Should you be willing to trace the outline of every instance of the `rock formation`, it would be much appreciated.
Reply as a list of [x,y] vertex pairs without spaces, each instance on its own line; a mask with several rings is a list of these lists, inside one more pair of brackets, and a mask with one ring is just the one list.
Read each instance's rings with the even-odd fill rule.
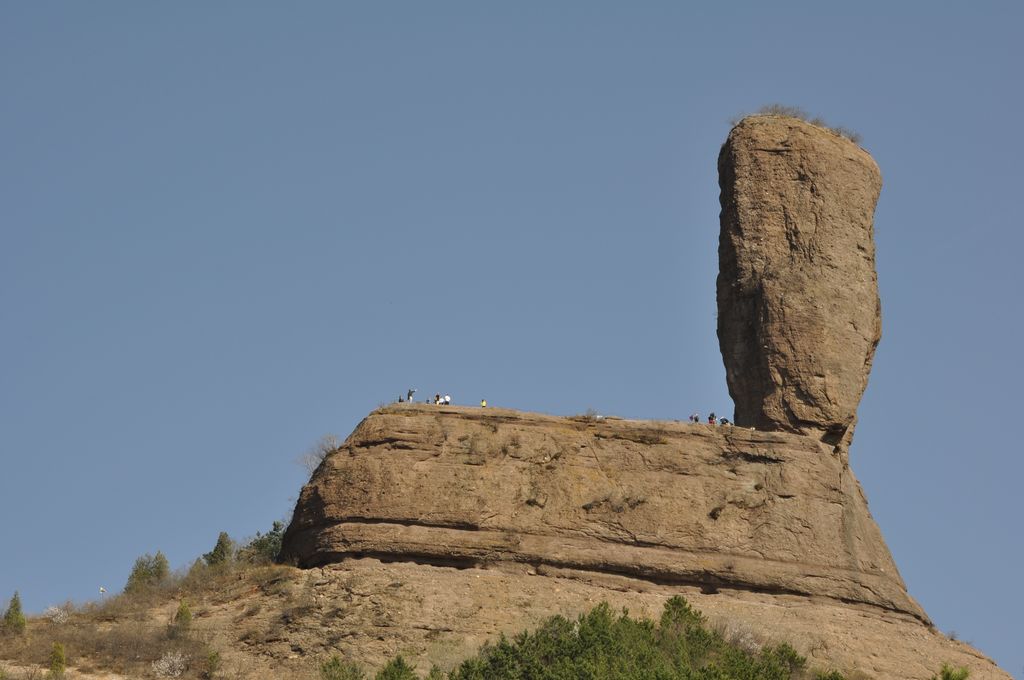
[[810,434],[845,450],[851,438],[855,417],[881,331],[880,310],[874,261],[873,214],[881,186],[880,171],[870,155],[853,142],[829,130],[793,118],[776,116],[755,116],[744,119],[731,132],[719,155],[721,202],[718,291],[718,334],[737,424]]
[[722,193],[718,331],[737,423],[750,428],[580,417],[561,418],[503,410],[404,404],[380,408],[364,420],[341,447],[324,460],[302,492],[283,542],[283,558],[319,572],[311,581],[315,590],[345,584],[335,609],[372,630],[346,648],[354,656],[415,650],[431,659],[441,638],[456,646],[536,623],[541,614],[576,614],[602,600],[650,613],[673,594],[683,594],[704,611],[770,640],[788,640],[816,663],[871,678],[930,679],[943,661],[971,668],[973,678],[1009,679],[989,659],[935,632],[922,608],[909,596],[845,456],[881,329],[871,226],[881,178],[870,156],[846,138],[799,120],[766,115],[744,120],[732,130],[718,160]]
[[462,566],[504,562],[634,576],[658,582],[814,596],[868,604],[926,619],[922,610],[909,597],[851,472],[814,439],[786,434],[658,422],[569,419],[493,409],[405,406],[378,410],[362,422],[340,450],[328,457],[301,494],[285,543],[285,558],[312,567],[355,555]]
[[[338,450],[328,456],[302,491],[282,546],[285,560],[313,570],[310,583],[327,625],[347,656],[373,664],[400,650],[425,668],[432,663],[447,664],[500,632],[512,634],[555,612],[574,616],[602,600],[655,616],[666,598],[681,593],[708,615],[763,640],[790,641],[816,665],[867,674],[854,677],[929,679],[944,661],[972,668],[972,678],[1007,678],[983,655],[934,631],[919,605],[908,594],[851,470],[824,442],[799,434],[655,421],[555,417],[500,409],[398,404],[370,413]],[[281,648],[297,643],[284,637]]]

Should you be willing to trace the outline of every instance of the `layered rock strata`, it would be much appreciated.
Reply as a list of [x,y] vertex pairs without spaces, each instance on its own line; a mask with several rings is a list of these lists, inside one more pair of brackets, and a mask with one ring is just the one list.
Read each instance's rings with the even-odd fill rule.
[[853,142],[829,130],[790,117],[756,116],[743,119],[729,134],[718,160],[721,194],[718,296],[718,335],[737,424],[810,434],[846,451],[852,434],[857,406],[864,391],[881,328],[873,236],[873,214],[881,187],[880,171],[869,154]]
[[696,585],[708,591],[731,590],[806,596],[871,606],[927,620],[923,611],[908,595],[852,472],[818,440],[791,434],[665,422],[557,418],[505,410],[409,405],[384,408],[366,417],[340,449],[328,456],[303,490],[284,541],[284,557],[303,566],[316,566],[354,556],[464,567],[500,562],[630,576],[662,584]]
[[576,615],[602,601],[655,617],[666,599],[680,593],[731,634],[754,642],[790,642],[819,669],[836,668],[850,677],[930,680],[943,662],[970,668],[972,679],[1010,679],[979,651],[939,634],[906,590],[851,469],[819,439],[790,433],[656,421],[556,417],[505,410],[407,404],[386,407],[367,416],[339,449],[328,456],[302,491],[283,545],[283,558],[309,569],[303,597],[311,597],[310,623],[293,622],[285,635],[267,623],[283,657],[337,653],[374,666],[400,651],[424,670],[434,663],[448,668],[500,633],[514,634],[553,614]]

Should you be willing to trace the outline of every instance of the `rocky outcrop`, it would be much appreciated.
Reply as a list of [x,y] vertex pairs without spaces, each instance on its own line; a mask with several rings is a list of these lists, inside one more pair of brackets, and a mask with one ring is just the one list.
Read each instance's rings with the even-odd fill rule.
[[921,608],[909,597],[852,472],[815,439],[787,434],[664,422],[557,418],[506,410],[410,405],[380,409],[364,420],[339,450],[326,459],[302,492],[285,539],[284,557],[310,567],[357,555],[456,566],[504,562],[631,576],[657,583],[697,585],[709,591],[723,589],[808,596],[873,606],[927,620]]
[[776,116],[749,116],[732,129],[719,157],[721,200],[718,288],[718,334],[737,424],[810,434],[844,450],[851,440],[857,405],[864,391],[881,328],[880,309],[874,260],[873,214],[882,183],[879,169],[869,154],[853,142],[829,130],[792,118]]
[[[552,613],[578,613],[602,599],[646,613],[674,594],[683,594],[712,616],[722,616],[767,640],[789,640],[820,664],[879,678],[929,679],[944,660],[967,667],[979,678],[1009,678],[978,652],[940,636],[905,588],[845,455],[881,329],[871,222],[882,180],[869,154],[831,131],[791,118],[764,116],[745,119],[732,130],[719,158],[722,208],[718,289],[719,337],[735,411],[737,427],[584,417],[560,418],[507,410],[403,404],[377,409],[323,462],[303,490],[283,542],[282,558],[305,568],[321,568],[313,587],[340,581],[347,594],[337,609],[355,617],[355,601],[363,602],[372,643],[353,641],[351,654],[385,655],[392,649],[421,649],[429,658],[441,636],[463,649],[497,632],[512,632]],[[440,637],[420,632],[441,625]]]
[[513,634],[554,613],[575,615],[604,600],[638,614],[656,615],[667,598],[681,593],[713,619],[762,641],[791,641],[819,667],[859,672],[848,677],[929,679],[944,661],[972,669],[972,678],[1009,678],[983,655],[938,633],[906,590],[850,468],[819,439],[796,434],[673,422],[549,416],[507,410],[408,404],[385,407],[367,416],[340,448],[328,456],[301,493],[283,545],[283,559],[311,569],[309,582],[321,614],[309,643],[280,637],[282,653],[299,645],[305,653],[320,654],[327,624],[346,655],[376,665],[399,650],[425,668],[435,662],[447,667],[499,633]]

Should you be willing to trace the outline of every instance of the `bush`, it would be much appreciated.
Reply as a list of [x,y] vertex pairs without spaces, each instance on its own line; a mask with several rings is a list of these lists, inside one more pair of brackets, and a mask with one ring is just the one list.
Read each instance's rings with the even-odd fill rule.
[[[841,126],[832,126],[820,117],[812,116],[801,108],[774,103],[761,107],[754,115],[771,115],[795,118],[829,130],[854,142],[859,144],[863,138],[859,133]],[[740,116],[732,121],[734,125],[747,116]]]
[[963,667],[955,669],[944,662],[938,676],[933,676],[932,680],[966,680],[969,676],[969,670]]
[[50,677],[57,678],[62,678],[66,670],[66,657],[64,648],[62,644],[54,642],[50,654],[49,671]]
[[[667,601],[658,623],[645,619],[631,619],[625,611],[616,616],[607,604],[602,604],[573,622],[557,615],[545,621],[537,631],[520,633],[511,641],[503,637],[495,644],[485,646],[473,657],[465,661],[449,675],[450,680],[510,680],[528,677],[560,678],[588,678],[594,680],[685,680],[692,678],[742,680],[792,680],[802,675],[806,660],[787,643],[751,651],[729,644],[719,633],[709,629],[703,616],[679,596]],[[842,676],[828,676],[828,680],[841,680]]]
[[206,656],[205,663],[205,667],[202,672],[202,677],[208,680],[212,680],[220,669],[222,665],[221,655],[216,650],[209,650]]
[[354,664],[342,661],[342,659],[335,654],[327,661],[321,664],[320,669],[320,676],[321,680],[365,680],[365,675],[359,667]]
[[239,550],[238,559],[244,561],[255,564],[275,562],[280,554],[285,524],[281,521],[274,521],[271,530],[266,534],[257,533],[255,537]]
[[19,593],[15,591],[9,602],[9,604],[3,618],[3,631],[6,632],[19,635],[25,632],[27,622],[23,612]]
[[63,607],[53,606],[48,607],[43,613],[43,617],[47,618],[53,623],[59,625],[66,624],[70,619],[71,607],[70,603]]
[[155,555],[146,554],[137,558],[124,589],[124,593],[135,594],[159,585],[167,581],[170,575],[169,563],[165,555],[158,550]]
[[813,118],[804,110],[800,108],[777,103],[773,103],[761,107],[757,112],[759,115],[773,115],[796,118],[809,122],[817,123],[821,122],[819,118]]
[[226,532],[220,532],[216,543],[212,551],[203,555],[204,562],[209,566],[214,566],[226,564],[231,561],[234,555],[234,543]]
[[151,667],[155,675],[159,677],[168,677],[175,678],[180,677],[188,670],[190,658],[184,653],[177,651],[171,651],[166,653],[159,659],[153,662]]
[[193,616],[186,600],[182,600],[168,629],[169,638],[175,639],[187,637],[191,627]]
[[342,442],[335,434],[327,434],[320,438],[307,452],[300,456],[298,461],[308,472],[311,476],[327,456],[340,447]]
[[396,657],[377,673],[374,680],[419,680],[413,668],[406,663],[400,655]]

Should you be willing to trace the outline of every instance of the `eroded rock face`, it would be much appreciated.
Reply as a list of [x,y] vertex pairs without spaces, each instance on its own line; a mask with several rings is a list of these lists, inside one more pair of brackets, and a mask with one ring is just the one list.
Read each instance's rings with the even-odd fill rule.
[[498,562],[631,576],[657,583],[814,597],[873,606],[927,620],[921,608],[909,597],[852,472],[818,440],[798,435],[667,422],[571,419],[495,409],[403,405],[384,408],[366,418],[338,451],[327,458],[303,490],[284,541],[283,557],[304,566],[316,566],[355,556],[464,567]]
[[906,590],[849,466],[819,439],[797,434],[673,422],[555,417],[500,409],[401,404],[370,413],[339,449],[328,456],[302,491],[284,541],[282,558],[311,570],[304,593],[311,590],[313,635],[306,639],[292,629],[283,638],[275,617],[273,639],[285,656],[300,648],[313,655],[336,653],[338,644],[348,657],[376,666],[400,650],[424,669],[435,663],[447,668],[499,633],[514,634],[556,613],[574,616],[602,601],[655,617],[666,599],[681,594],[715,620],[764,641],[789,641],[819,669],[836,668],[855,678],[929,680],[943,661],[971,668],[972,678],[1010,679],[978,651],[939,634]]
[[874,259],[873,214],[882,184],[879,169],[869,154],[856,144],[827,130],[790,117],[756,116],[742,120],[731,132],[719,155],[721,198],[720,270],[717,286],[719,339],[737,424],[811,434],[844,451],[849,445],[858,406],[882,330]]

